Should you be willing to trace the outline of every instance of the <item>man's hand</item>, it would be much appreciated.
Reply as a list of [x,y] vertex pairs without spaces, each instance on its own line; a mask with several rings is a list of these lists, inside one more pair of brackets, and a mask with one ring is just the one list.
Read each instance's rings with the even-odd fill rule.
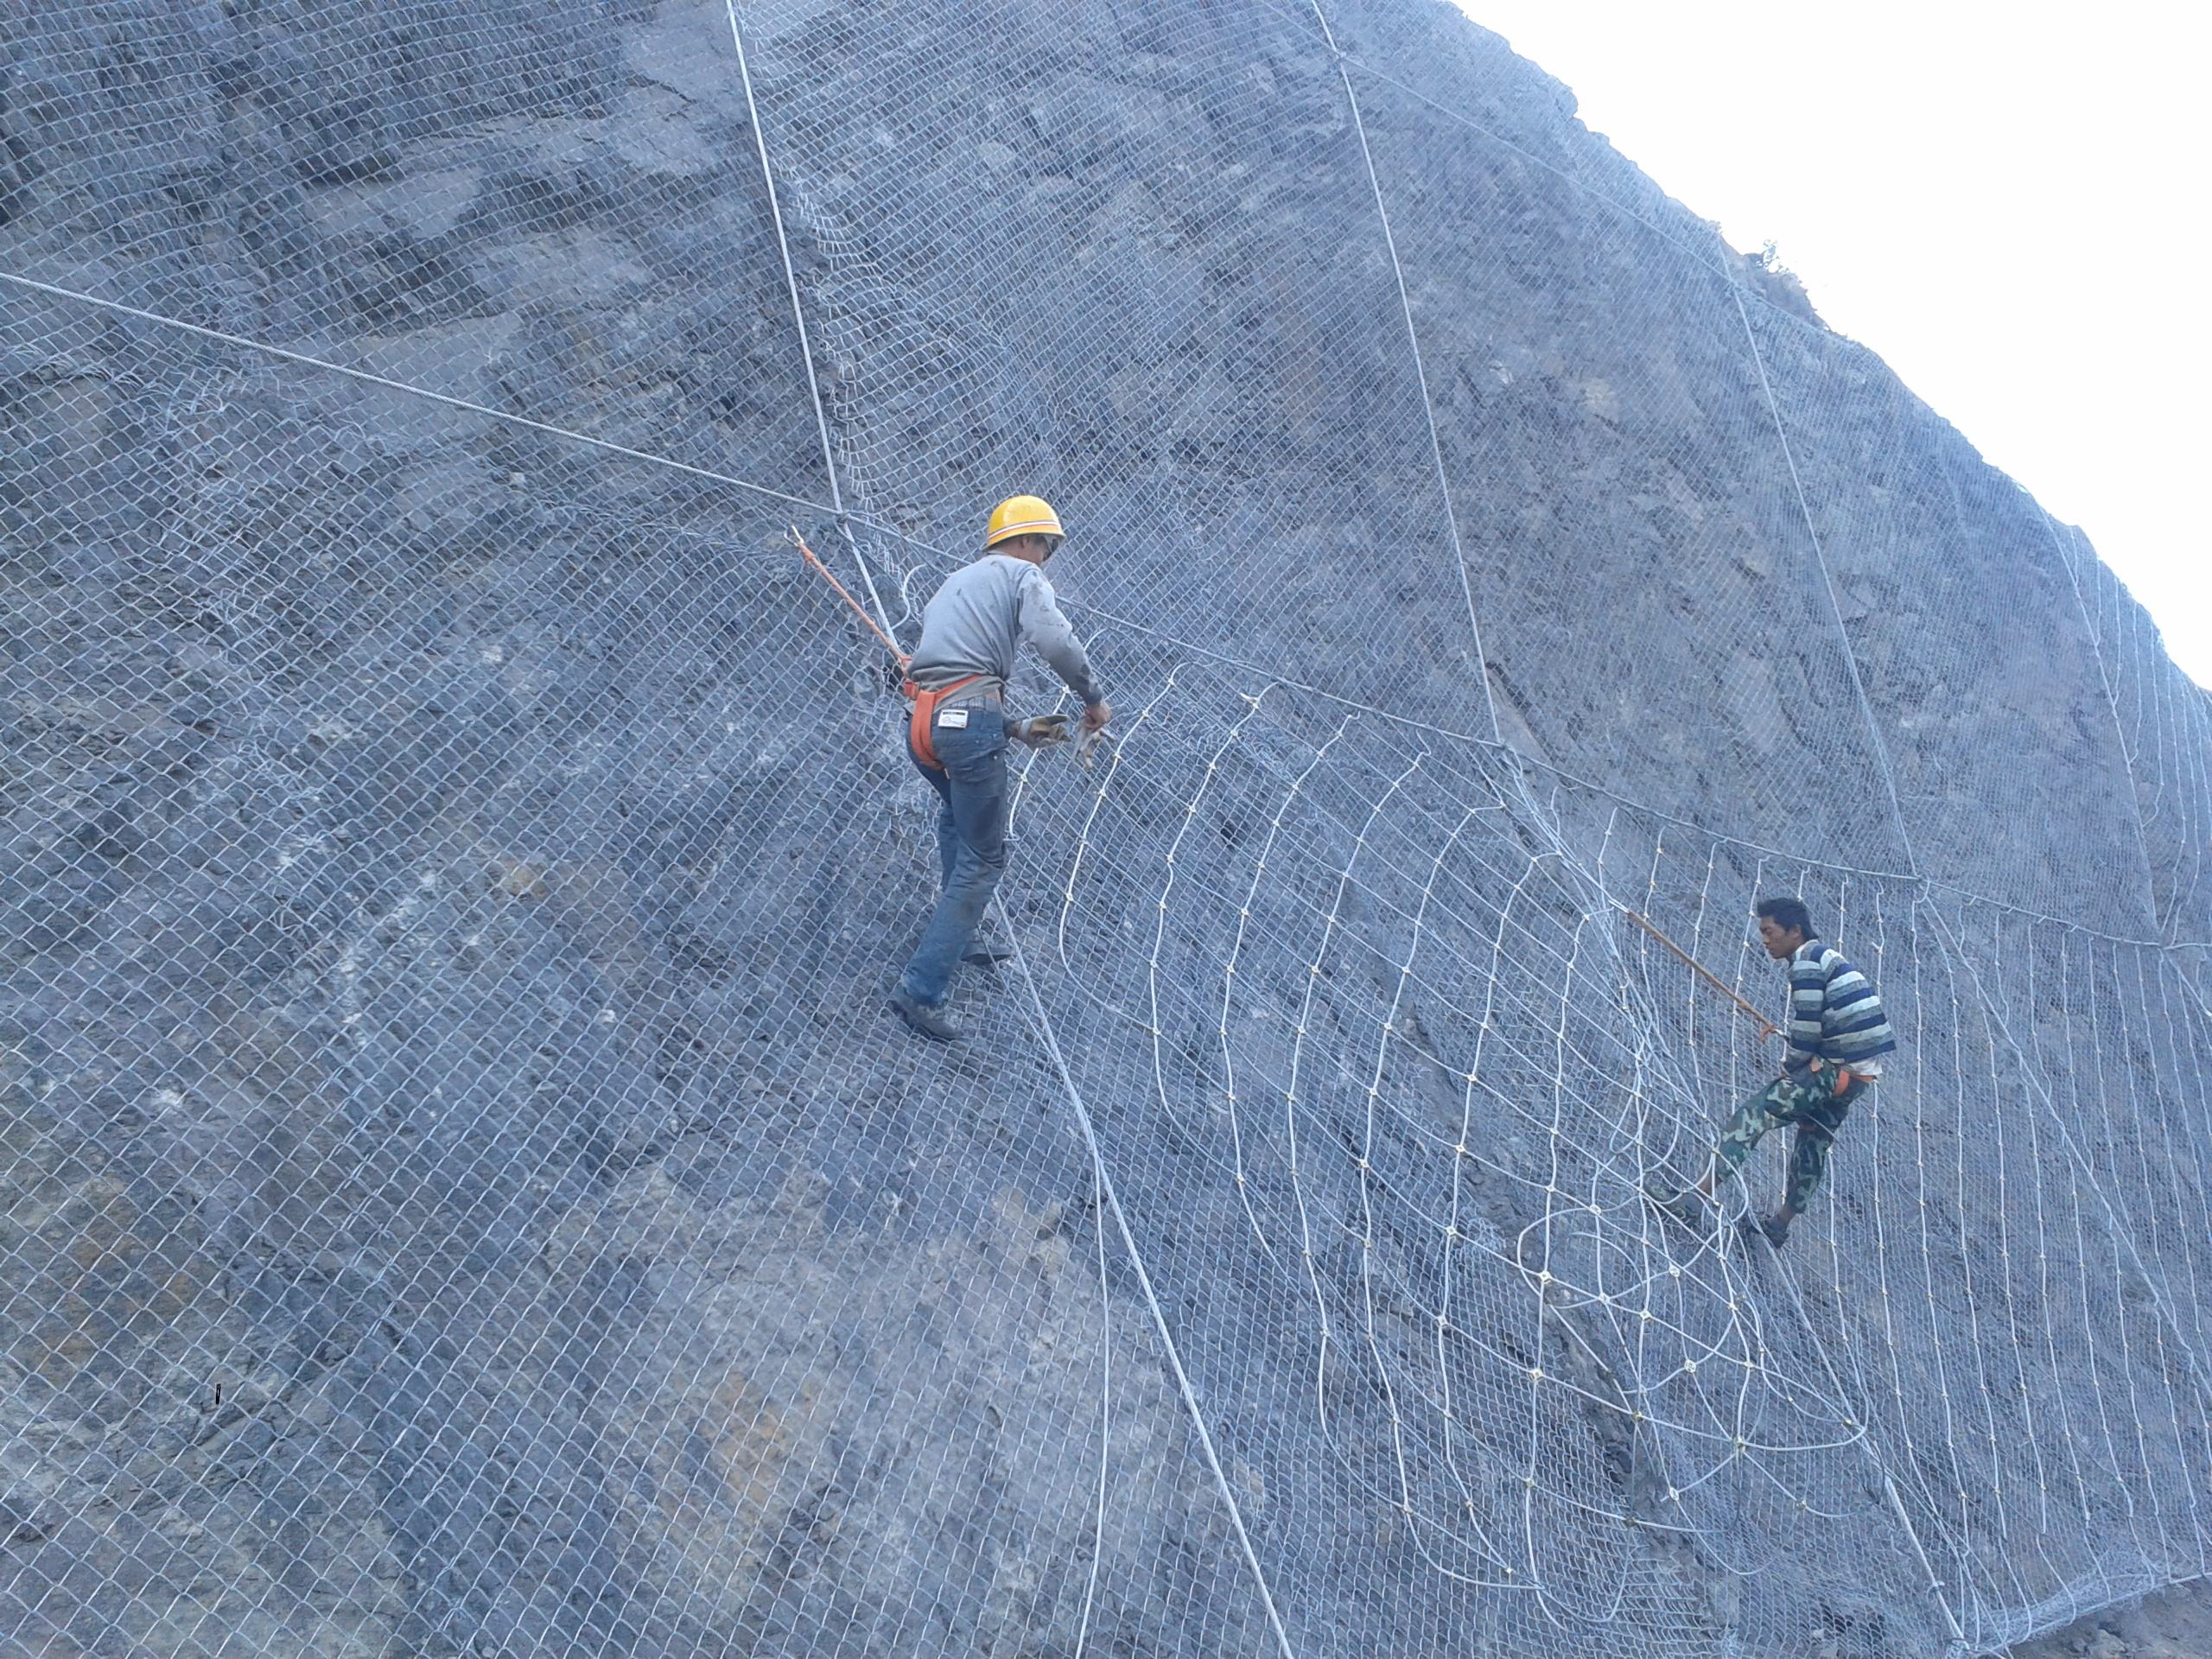
[[1032,748],[1041,748],[1068,741],[1067,715],[1052,713],[1009,723],[1009,736]]
[[1076,752],[1077,761],[1087,769],[1094,764],[1097,752],[1105,745],[1104,729],[1111,716],[1111,705],[1103,700],[1085,707],[1081,723],[1081,738]]

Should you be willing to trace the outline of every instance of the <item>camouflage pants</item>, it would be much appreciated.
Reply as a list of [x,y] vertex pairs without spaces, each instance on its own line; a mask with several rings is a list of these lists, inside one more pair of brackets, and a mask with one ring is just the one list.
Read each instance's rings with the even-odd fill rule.
[[1713,1152],[1715,1185],[1735,1173],[1769,1130],[1787,1125],[1796,1129],[1789,1157],[1785,1205],[1792,1213],[1802,1211],[1821,1183],[1829,1149],[1853,1103],[1872,1085],[1869,1079],[1856,1077],[1841,1090],[1835,1090],[1834,1071],[1827,1070],[1778,1078],[1741,1103],[1724,1129]]

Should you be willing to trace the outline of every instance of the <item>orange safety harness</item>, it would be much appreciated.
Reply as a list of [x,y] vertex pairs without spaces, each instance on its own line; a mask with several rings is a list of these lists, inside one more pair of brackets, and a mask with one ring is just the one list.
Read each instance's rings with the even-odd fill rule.
[[940,702],[958,690],[984,677],[979,673],[971,674],[940,688],[923,689],[909,677],[903,684],[903,692],[915,702],[909,723],[909,742],[917,758],[931,771],[942,771],[945,769],[938,757],[933,741],[934,715]]
[[[909,742],[918,759],[931,771],[945,770],[937,754],[932,737],[936,712],[940,703],[952,693],[984,677],[980,673],[971,674],[943,687],[924,690],[910,677],[904,679],[901,692],[915,704],[909,723]],[[905,671],[912,661],[855,600],[791,525],[788,535],[808,564],[822,575]]]

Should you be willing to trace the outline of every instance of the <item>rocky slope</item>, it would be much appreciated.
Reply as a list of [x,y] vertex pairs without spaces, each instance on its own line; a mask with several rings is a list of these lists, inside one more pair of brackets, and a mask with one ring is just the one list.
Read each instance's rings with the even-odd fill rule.
[[[162,7],[106,0],[10,30],[0,93],[0,750],[6,770],[0,1207],[0,1632],[31,1653],[1125,1653],[1972,1651],[2202,1567],[2202,1324],[2200,958],[2158,945],[2207,938],[2206,709],[2095,558],[1896,382],[1580,127],[1565,91],[1444,7],[750,4],[734,10],[814,356],[803,357],[729,9],[698,3]],[[905,766],[880,658],[779,539],[794,518],[904,625],[992,497],[1042,486],[1082,529],[1061,581],[1113,682],[1128,737],[1107,772],[1028,774],[1007,918],[1029,963],[964,1005],[974,1043],[918,1056],[873,1006],[929,879],[928,797]],[[1676,1294],[1632,1192],[1758,1064],[1606,914],[1626,894],[1730,969],[1751,892],[1798,883],[1878,957],[1926,1058],[1791,1274],[1725,1252]],[[2155,1180],[2160,1213],[2125,1227],[2079,1196]],[[1624,1287],[1657,1285],[1681,1353],[1647,1349]],[[2026,1455],[2049,1446],[2068,1524],[2040,1526]],[[1748,1393],[1675,1374],[1686,1353],[1740,1358]],[[1998,1221],[2051,1223],[2038,1284]],[[1979,1128],[2023,1095],[2009,1155]]]

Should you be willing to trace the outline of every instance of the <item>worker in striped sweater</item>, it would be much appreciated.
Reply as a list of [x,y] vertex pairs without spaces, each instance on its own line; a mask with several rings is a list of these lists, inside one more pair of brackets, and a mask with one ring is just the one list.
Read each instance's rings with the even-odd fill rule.
[[1681,1220],[1701,1227],[1719,1180],[1735,1173],[1768,1132],[1785,1125],[1794,1129],[1781,1208],[1764,1220],[1746,1219],[1777,1251],[1821,1183],[1830,1148],[1853,1103],[1872,1087],[1897,1043],[1876,988],[1866,975],[1815,933],[1806,906],[1793,897],[1762,899],[1754,908],[1761,938],[1770,957],[1787,963],[1789,1002],[1782,1075],[1739,1105],[1719,1136],[1706,1173],[1694,1187],[1663,1202]]

